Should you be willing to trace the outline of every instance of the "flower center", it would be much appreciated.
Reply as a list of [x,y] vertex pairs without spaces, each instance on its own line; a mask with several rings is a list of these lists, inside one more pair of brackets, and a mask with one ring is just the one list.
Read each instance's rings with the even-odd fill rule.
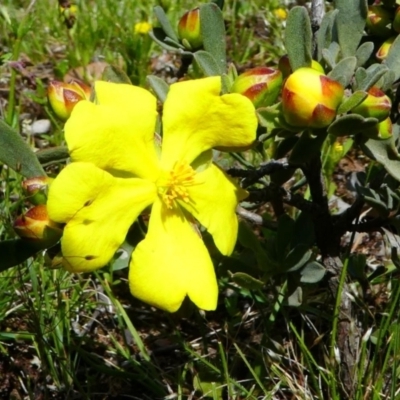
[[173,208],[175,204],[175,200],[181,200],[188,203],[190,199],[187,187],[194,184],[195,171],[187,162],[181,161],[176,163],[172,170],[163,172],[157,182],[158,192],[164,202],[169,209]]

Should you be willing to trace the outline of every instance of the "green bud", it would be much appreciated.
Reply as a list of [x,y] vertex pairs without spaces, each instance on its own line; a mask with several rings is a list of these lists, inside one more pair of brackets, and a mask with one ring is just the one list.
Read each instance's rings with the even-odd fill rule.
[[384,7],[377,5],[373,6],[368,6],[368,13],[366,23],[366,25],[370,33],[380,37],[387,38],[392,35],[393,32],[391,27],[392,23],[392,14],[387,10]]
[[28,210],[24,215],[19,216],[15,221],[13,226],[16,233],[23,239],[39,248],[51,247],[62,237],[62,229],[59,224],[49,219],[46,205],[38,205]]
[[234,93],[239,93],[245,96],[251,100],[256,108],[270,106],[275,102],[281,89],[283,79],[282,78],[282,73],[278,70],[267,67],[257,67],[246,71],[237,77],[230,91]]
[[311,68],[300,68],[288,77],[284,85],[282,92],[282,109],[284,117],[287,123],[296,127],[322,128],[327,126],[333,121],[336,116],[336,111],[343,98],[344,90],[343,86],[338,82]]
[[184,46],[189,47],[190,50],[197,50],[203,46],[203,41],[201,33],[200,22],[200,11],[199,7],[194,9],[186,12],[181,18],[178,24],[178,35],[182,42]]
[[360,104],[351,110],[352,112],[360,115],[366,118],[372,117],[378,119],[380,122],[384,120],[389,116],[391,108],[391,100],[383,91],[376,87],[372,87],[368,92],[367,98]]

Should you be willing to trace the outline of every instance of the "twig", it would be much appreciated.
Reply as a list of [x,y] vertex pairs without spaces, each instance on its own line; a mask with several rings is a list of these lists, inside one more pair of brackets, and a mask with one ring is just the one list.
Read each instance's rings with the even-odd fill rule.
[[270,175],[275,172],[289,169],[294,167],[290,166],[286,158],[278,160],[272,160],[260,165],[260,167],[256,169],[250,169],[246,170],[235,168],[227,169],[227,173],[233,177],[239,177],[244,178],[242,182],[242,187],[247,187],[253,184],[266,175]]

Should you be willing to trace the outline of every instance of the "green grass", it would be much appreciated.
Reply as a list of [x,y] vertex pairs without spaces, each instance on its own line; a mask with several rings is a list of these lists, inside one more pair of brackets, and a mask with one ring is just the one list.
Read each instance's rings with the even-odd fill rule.
[[[303,304],[296,308],[287,305],[288,283],[284,278],[267,280],[262,290],[249,291],[231,283],[224,266],[218,266],[221,297],[217,311],[204,314],[187,305],[175,316],[145,306],[129,294],[126,269],[114,272],[106,268],[91,275],[73,275],[61,269],[52,269],[47,255],[39,254],[21,265],[0,273],[0,398],[49,399],[191,399],[199,398],[226,399],[341,399],[340,364],[336,357],[334,332],[337,322],[328,295],[317,287],[310,287]],[[71,30],[67,29],[60,15],[56,1],[26,1],[4,0],[0,6],[0,35],[1,117],[19,130],[19,118],[52,118],[52,131],[47,140],[53,145],[62,144],[62,124],[56,120],[46,104],[45,89],[49,79],[61,79],[68,71],[94,62],[103,61],[122,66],[134,83],[145,85],[145,76],[151,72],[166,77],[168,64],[175,68],[176,58],[168,56],[158,71],[151,62],[160,59],[161,50],[146,37],[134,35],[134,24],[143,21],[155,22],[151,12],[156,1],[117,1],[113,0],[79,1],[76,25]],[[356,346],[359,356],[356,374],[359,384],[353,399],[400,399],[400,321],[399,306],[400,288],[397,275],[393,272],[371,281],[371,295],[367,299],[362,296],[359,283],[353,282],[353,298],[365,335]],[[224,14],[227,24],[229,58],[240,70],[252,65],[275,65],[279,56],[283,54],[283,23],[273,12],[282,1],[227,1]],[[5,167],[1,169],[0,236],[2,240],[14,237],[12,222],[26,206],[20,187],[21,177]],[[194,1],[164,1],[169,4],[168,13],[174,24],[185,10],[198,4]],[[19,70],[10,66],[12,61],[23,61]],[[49,166],[49,173],[57,172],[58,165]]]

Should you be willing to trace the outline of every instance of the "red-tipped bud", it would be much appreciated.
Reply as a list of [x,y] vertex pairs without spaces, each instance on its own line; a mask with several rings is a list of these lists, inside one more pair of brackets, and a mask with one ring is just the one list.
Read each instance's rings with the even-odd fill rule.
[[385,38],[389,37],[393,32],[391,27],[392,23],[392,16],[390,12],[381,6],[377,5],[368,7],[368,13],[366,23],[366,25],[370,33],[377,36]]
[[203,46],[203,41],[201,33],[200,22],[200,11],[199,7],[194,9],[186,12],[181,18],[178,24],[178,34],[184,46],[189,48],[191,50],[197,50]]
[[333,121],[336,116],[336,111],[343,97],[344,89],[342,85],[338,82],[311,68],[300,68],[288,77],[284,85],[282,93],[282,108],[284,117],[287,123],[296,127],[322,128],[327,126]]
[[53,179],[46,176],[40,176],[42,177],[37,177],[24,180],[21,185],[26,196],[30,203],[37,205],[42,204],[46,204],[47,198],[47,190],[49,185]]
[[258,67],[249,70],[238,76],[231,89],[231,92],[235,93],[239,93],[249,98],[253,103],[256,108],[270,106],[275,102],[281,89],[283,79],[282,78],[282,73],[278,70],[266,67]]
[[37,205],[29,210],[23,215],[19,216],[14,223],[14,229],[21,238],[25,239],[30,243],[42,248],[54,245],[61,237],[62,233],[62,229],[60,225],[49,219],[47,211],[46,205]]
[[383,43],[379,49],[376,54],[376,58],[381,61],[382,61],[386,58],[393,43],[397,36],[392,36]]
[[[282,72],[284,80],[285,79],[292,73],[292,70],[290,64],[288,55],[283,55],[279,60],[278,65],[278,69]],[[312,60],[311,64],[311,68],[316,70],[324,74],[325,73],[324,69],[320,63],[315,60]]]
[[91,92],[91,88],[82,82],[74,81],[67,83],[57,81],[53,81],[49,83],[48,92],[48,98],[51,106],[56,115],[61,119],[64,120],[68,119],[75,105],[81,100],[89,100]]
[[400,6],[396,9],[394,19],[392,25],[393,29],[398,33],[400,33]]
[[367,98],[359,105],[352,109],[352,112],[360,115],[367,118],[372,117],[378,119],[380,122],[386,119],[389,115],[391,108],[391,100],[383,91],[376,87],[372,87],[368,92]]
[[383,121],[368,129],[363,132],[362,131],[363,135],[369,138],[376,139],[382,139],[382,140],[390,138],[392,135],[392,123],[390,117],[388,117]]

